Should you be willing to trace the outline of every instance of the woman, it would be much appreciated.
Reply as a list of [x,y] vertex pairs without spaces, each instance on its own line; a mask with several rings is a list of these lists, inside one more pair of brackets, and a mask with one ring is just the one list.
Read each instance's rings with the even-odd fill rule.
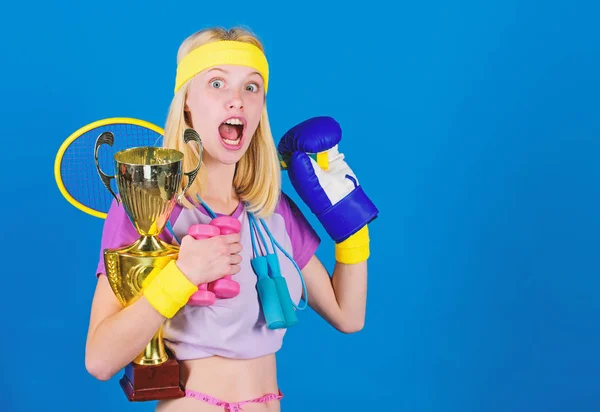
[[[297,207],[281,190],[279,158],[270,130],[265,101],[268,85],[268,64],[261,44],[250,32],[240,29],[207,29],[193,34],[180,45],[175,92],[166,123],[164,146],[182,151],[185,155],[184,170],[191,170],[197,162],[199,154],[192,144],[185,144],[182,137],[185,128],[194,128],[203,139],[202,167],[185,200],[174,209],[171,220],[174,237],[164,232],[164,238],[181,240],[179,258],[144,289],[144,296],[125,308],[117,301],[106,279],[102,252],[97,272],[98,282],[93,301],[86,350],[86,367],[91,374],[101,380],[108,380],[140,353],[163,323],[165,343],[180,362],[182,382],[186,390],[186,398],[158,402],[157,410],[163,412],[237,410],[243,405],[244,412],[279,410],[280,391],[277,381],[275,354],[281,346],[286,329],[270,329],[265,321],[256,289],[257,279],[250,262],[257,253],[251,242],[250,219],[263,220],[274,238],[296,263],[277,250],[282,273],[286,280],[291,299],[297,304],[303,296],[303,277],[310,306],[334,327],[347,334],[362,329],[365,316],[369,246],[367,225],[377,213],[336,148],[342,132],[331,118],[316,118],[296,126],[281,139],[279,148],[286,161],[293,185],[336,242],[336,264],[332,279],[314,253],[321,241]],[[101,251],[132,243],[138,236],[122,208],[113,205],[108,213],[103,232]],[[200,284],[207,284],[229,274],[240,286],[239,296],[228,299],[219,299],[209,306],[182,305],[176,302],[187,301]],[[241,221],[241,232],[197,240],[186,234],[190,225],[211,221],[211,210],[218,215],[229,215]],[[305,153],[319,153],[316,161]],[[172,294],[179,298],[165,303]]]

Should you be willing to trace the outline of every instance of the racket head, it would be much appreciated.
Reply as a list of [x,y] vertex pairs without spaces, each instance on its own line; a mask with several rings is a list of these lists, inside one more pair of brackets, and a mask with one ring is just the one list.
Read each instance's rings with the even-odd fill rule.
[[[134,147],[147,146],[162,146],[164,131],[161,127],[140,119],[124,117],[113,117],[99,120],[88,124],[75,131],[62,143],[55,157],[54,172],[56,183],[63,197],[73,206],[86,213],[99,218],[105,219],[111,204],[114,198],[104,185],[98,173],[94,159],[94,151],[96,140],[101,133],[108,131],[114,133],[114,143],[112,147],[105,145],[100,147],[98,155],[99,164],[103,172],[109,175],[115,175],[114,154],[122,150]],[[115,193],[117,193],[116,187],[112,186]],[[114,179],[111,179],[111,185],[114,185]]]

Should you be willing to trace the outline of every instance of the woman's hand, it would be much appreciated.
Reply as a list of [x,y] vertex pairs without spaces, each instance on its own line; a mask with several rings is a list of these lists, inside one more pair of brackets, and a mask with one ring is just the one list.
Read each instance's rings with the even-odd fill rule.
[[178,258],[176,262],[177,266],[190,281],[196,285],[208,283],[221,278],[226,275],[232,275],[238,273],[240,269],[241,255],[242,246],[240,242],[240,233],[221,235],[205,239],[196,240],[193,236],[187,235],[182,238]]
[[[345,156],[337,149],[342,137],[341,127],[333,118],[322,116],[308,119],[287,131],[278,143],[278,150],[287,168],[291,183],[303,201],[317,217],[335,243],[341,243],[359,231],[378,216],[378,210],[369,197],[365,193],[356,176],[345,160]],[[312,157],[315,153],[317,157],[317,161]]]

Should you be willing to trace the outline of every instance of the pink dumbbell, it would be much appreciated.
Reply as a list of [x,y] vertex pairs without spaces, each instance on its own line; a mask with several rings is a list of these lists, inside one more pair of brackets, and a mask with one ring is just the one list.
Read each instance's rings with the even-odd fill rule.
[[[217,298],[225,299],[234,297],[238,295],[240,291],[240,287],[239,283],[231,279],[232,275],[226,275],[224,277],[208,284],[208,290],[213,292]],[[210,225],[219,229],[221,235],[224,235],[234,233],[239,233],[241,229],[241,224],[239,220],[230,216],[221,216],[211,220]]]
[[[216,298],[215,293],[209,290],[208,289],[208,284],[202,284],[198,286],[198,291],[193,294],[188,301],[188,304],[194,306],[210,306],[215,302]],[[196,239],[206,239],[215,236],[220,235],[220,229],[214,225],[204,224],[196,224],[189,227],[188,234]]]

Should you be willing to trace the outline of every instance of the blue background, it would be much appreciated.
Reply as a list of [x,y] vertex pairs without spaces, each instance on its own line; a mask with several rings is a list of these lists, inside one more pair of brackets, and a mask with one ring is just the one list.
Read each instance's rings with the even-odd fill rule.
[[[367,324],[361,334],[341,335],[311,311],[302,312],[299,325],[290,330],[278,361],[284,411],[589,411],[600,410],[599,301],[600,168],[597,159],[600,152],[600,59],[598,7],[580,2],[487,1],[423,1],[392,6],[379,1],[331,4],[325,1],[283,2],[107,2],[13,2],[6,6],[0,32],[3,154],[2,211],[5,236],[0,306],[3,322],[0,411],[63,411],[151,410],[153,404],[128,404],[117,383],[120,374],[107,383],[94,380],[84,368],[84,349],[103,220],[83,214],[61,198],[53,177],[53,159],[62,141],[79,127],[98,119],[117,116],[138,117],[162,126],[172,94],[177,46],[185,37],[204,26],[245,24],[264,40],[272,71],[269,95],[269,112],[275,139],[297,122],[316,115],[333,115],[345,130],[341,150],[382,213],[371,227],[372,243]],[[317,255],[332,269],[333,244],[326,240]],[[285,176],[285,190],[298,201]],[[318,222],[310,216],[321,236],[327,237]]]

